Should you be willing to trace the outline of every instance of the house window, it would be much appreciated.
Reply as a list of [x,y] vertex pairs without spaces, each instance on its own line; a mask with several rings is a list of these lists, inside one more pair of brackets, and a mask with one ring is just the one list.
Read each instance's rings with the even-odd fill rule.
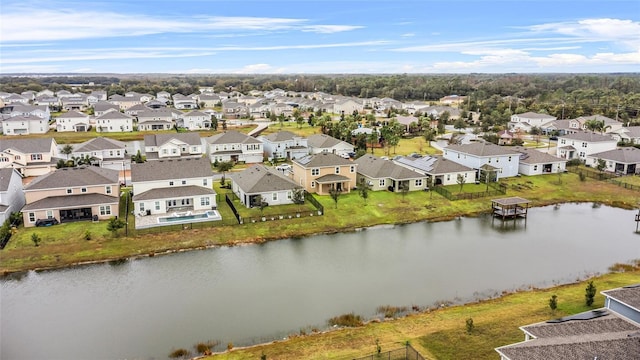
[[449,174],[447,174],[447,181],[450,181],[451,175]]
[[169,186],[173,186],[174,185],[174,181],[169,181]]
[[207,181],[207,179],[203,179],[203,186],[208,186]]
[[379,186],[381,186],[381,187],[385,186],[385,179],[380,179],[379,182]]
[[272,199],[273,201],[277,201],[278,199],[278,194],[274,192],[273,194],[272,192]]
[[42,154],[31,154],[31,156],[30,156],[32,161],[37,160],[42,160]]
[[51,219],[55,216],[53,216],[53,212],[52,210],[48,210],[47,209],[46,214],[47,219]]
[[28,218],[30,223],[32,223],[36,221],[35,213],[34,212],[30,212],[29,214],[28,212]]
[[510,161],[511,163],[512,158],[510,155],[508,158],[509,163]]
[[112,193],[112,189],[111,186],[106,186],[105,188],[105,192],[106,194],[110,194]]
[[352,165],[350,167],[350,172],[353,173],[355,172],[355,167],[356,166]]
[[289,191],[287,193],[287,199],[291,200],[292,198],[292,193],[293,192]]
[[67,188],[66,191],[67,194],[72,194],[73,190],[71,188]]
[[182,185],[186,185],[186,180],[182,180],[181,183]]
[[99,211],[101,216],[111,215],[111,206],[107,205],[103,206],[101,206],[99,207]]
[[87,192],[87,188],[86,187],[82,187],[84,188],[81,188],[81,193],[86,193]]
[[316,168],[311,170],[311,174],[312,176],[316,176],[319,175],[319,169]]
[[340,172],[340,167],[336,167],[335,170],[335,174],[339,174]]
[[201,206],[209,206],[210,204],[210,198],[208,197],[203,197],[199,200],[201,200]]
[[145,207],[144,203],[141,202],[139,205],[139,211],[143,212],[145,211]]
[[416,179],[415,182],[415,186],[417,187],[421,187],[422,185],[422,179]]
[[156,211],[160,211],[160,201],[156,201],[155,204],[155,209]]
[[165,155],[168,154],[168,149],[163,149],[162,153]]
[[311,184],[311,188],[315,188],[315,181],[312,181]]
[[489,158],[488,161],[488,163],[491,163],[491,158]]
[[538,170],[538,165],[534,165],[533,170],[536,171]]

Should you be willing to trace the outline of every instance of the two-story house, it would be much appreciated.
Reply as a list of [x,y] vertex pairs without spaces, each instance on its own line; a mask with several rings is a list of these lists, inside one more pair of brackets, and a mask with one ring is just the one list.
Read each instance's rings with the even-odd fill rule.
[[11,213],[20,211],[25,204],[25,198],[21,175],[17,170],[9,167],[10,168],[0,168],[0,224],[2,224],[10,217]]
[[624,127],[610,132],[611,137],[615,139],[616,141],[620,142],[624,142],[628,144],[640,144],[640,126],[630,126],[628,127]]
[[335,138],[325,134],[313,134],[307,138],[307,145],[311,154],[316,154],[320,153],[325,152],[336,154],[344,157],[348,157],[349,153],[354,152],[354,146],[344,141]]
[[235,163],[239,162],[250,163],[262,163],[264,154],[263,143],[257,139],[234,130],[229,130],[222,133],[211,136],[206,138],[210,160],[215,163],[216,162],[231,161]]
[[576,159],[585,160],[587,156],[596,153],[612,150],[617,147],[617,141],[609,135],[605,135],[589,132],[578,132],[567,134],[559,137],[556,152],[556,156],[567,160]]
[[2,130],[5,135],[18,135],[41,134],[48,133],[49,127],[47,120],[33,115],[28,115],[26,116],[14,116],[2,119]]
[[170,109],[166,108],[161,108],[157,109],[153,109],[140,111],[137,116],[138,122],[138,130],[141,131],[166,130],[170,130],[174,126],[173,119],[173,115]]
[[307,146],[307,139],[300,136],[289,131],[278,131],[280,132],[273,133],[263,136],[259,136],[258,139],[264,143],[264,151],[269,159],[294,159],[309,155],[309,150]]
[[126,152],[125,147],[125,143],[114,139],[100,137],[96,137],[80,144],[76,145],[70,157],[75,157],[88,158],[92,159],[92,163],[108,169],[119,170],[124,170],[130,167],[130,160],[125,157]]
[[447,159],[476,170],[476,179],[480,178],[482,174],[487,175],[496,180],[507,177],[512,177],[518,175],[520,153],[509,147],[505,147],[486,142],[476,142],[476,143],[457,145],[450,145],[443,149],[443,157]]
[[95,117],[99,117],[105,114],[106,112],[111,111],[115,111],[119,112],[120,111],[119,106],[105,101],[98,101],[98,102],[92,105],[92,107],[94,110],[94,115]]
[[543,125],[553,121],[557,119],[557,117],[546,114],[537,113],[533,112],[527,112],[519,114],[515,114],[511,116],[509,126],[510,129],[519,129],[528,132],[534,127],[540,128]]
[[26,204],[22,210],[25,227],[38,226],[38,220],[55,219],[60,223],[84,220],[104,220],[118,215],[119,207],[119,192],[118,171],[91,166],[84,167],[62,168],[54,172],[38,177],[25,187]]
[[232,190],[246,207],[260,206],[260,202],[266,202],[270,206],[288,204],[293,204],[293,192],[297,189],[301,189],[302,187],[280,172],[271,168],[268,168],[261,164],[250,167],[238,173],[234,173],[230,176],[232,180]]
[[107,111],[100,116],[96,117],[95,120],[96,132],[133,132],[133,118],[129,116],[118,111],[110,110],[112,111]]
[[132,163],[131,168],[131,177],[133,189],[133,199],[135,215],[136,228],[168,225],[183,222],[209,221],[222,219],[217,212],[216,194],[212,187],[213,183],[213,175],[208,158],[200,158],[149,161],[144,163]]
[[75,110],[71,110],[56,117],[56,132],[87,132],[90,128],[90,116],[84,113]]
[[202,130],[211,129],[211,115],[197,110],[194,110],[187,113],[181,115],[181,117],[176,122],[177,126],[184,128],[190,131]]
[[168,159],[177,158],[198,158],[203,156],[204,152],[204,148],[199,134],[195,133],[178,133],[174,134],[152,134],[144,136],[144,142],[146,158],[148,160]]
[[349,192],[356,186],[357,170],[358,164],[329,152],[324,152],[319,154],[309,155],[292,161],[293,179],[295,183],[304,187],[307,192],[314,193],[321,195],[327,195],[333,189],[343,192]]
[[407,168],[394,163],[390,160],[381,159],[370,154],[365,154],[352,162],[358,165],[356,181],[358,185],[363,182],[369,186],[373,191],[386,190],[394,192],[399,192],[405,190],[409,191],[424,190],[427,186],[427,176]]
[[24,177],[39,176],[54,171],[56,167],[58,153],[56,141],[52,138],[30,138],[26,139],[4,139],[0,140],[0,168],[14,168]]

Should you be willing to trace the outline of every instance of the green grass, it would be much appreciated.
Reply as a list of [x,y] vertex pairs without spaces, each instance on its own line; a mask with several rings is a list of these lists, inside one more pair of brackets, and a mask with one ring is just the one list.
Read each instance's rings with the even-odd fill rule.
[[309,125],[305,122],[300,128],[297,123],[291,121],[289,122],[284,122],[281,127],[280,123],[270,124],[269,127],[262,132],[262,135],[267,135],[272,133],[276,133],[280,131],[289,131],[303,137],[307,137],[314,134],[320,134],[321,132],[319,127],[314,127]]

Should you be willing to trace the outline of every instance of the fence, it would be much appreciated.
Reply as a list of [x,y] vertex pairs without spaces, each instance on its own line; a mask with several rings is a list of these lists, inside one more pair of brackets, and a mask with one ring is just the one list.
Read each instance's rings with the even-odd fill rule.
[[239,214],[237,210],[233,204],[233,202],[230,198],[228,194],[225,194],[225,200],[228,205],[232,211],[237,220],[239,224],[242,224],[242,219]]
[[502,195],[506,194],[507,188],[506,184],[499,183],[496,188],[494,184],[489,187],[493,190],[488,190],[483,192],[463,193],[452,193],[442,186],[437,186],[433,187],[433,190],[446,198],[451,201],[463,200],[467,200],[480,198],[492,196]]
[[617,185],[626,189],[634,190],[636,191],[640,191],[640,186],[623,182],[624,181],[614,180],[610,179],[609,182],[613,184]]
[[312,194],[305,191],[305,199],[315,206],[318,211],[322,214],[324,214],[324,209],[323,205],[318,202],[318,201]]
[[585,167],[577,166],[567,166],[567,171],[573,173],[580,175],[581,174],[586,177],[597,180],[607,180],[618,177],[618,175],[614,173],[607,172],[603,172],[589,168]]
[[415,350],[412,346],[408,344],[403,348],[393,350],[389,351],[358,358],[352,360],[425,360],[425,358]]
[[225,195],[225,200],[231,209],[239,224],[262,222],[306,217],[320,216],[324,214],[324,207],[309,193],[305,192],[305,200],[310,202],[317,210],[304,210],[289,212],[284,212],[276,214],[264,215],[249,217],[251,216],[241,216],[233,204],[233,200],[231,197],[237,198],[236,194],[233,193]]

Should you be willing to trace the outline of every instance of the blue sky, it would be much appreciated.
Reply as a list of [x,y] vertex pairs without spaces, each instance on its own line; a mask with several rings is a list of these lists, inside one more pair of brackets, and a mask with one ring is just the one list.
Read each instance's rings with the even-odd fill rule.
[[513,72],[536,73],[563,72],[640,72],[640,1],[609,0],[499,1],[447,0],[437,1],[327,0],[323,1],[161,0],[58,1],[2,0],[0,7],[0,73],[143,73],[218,74],[225,73],[248,74],[306,73],[315,74],[344,73],[498,73]]

